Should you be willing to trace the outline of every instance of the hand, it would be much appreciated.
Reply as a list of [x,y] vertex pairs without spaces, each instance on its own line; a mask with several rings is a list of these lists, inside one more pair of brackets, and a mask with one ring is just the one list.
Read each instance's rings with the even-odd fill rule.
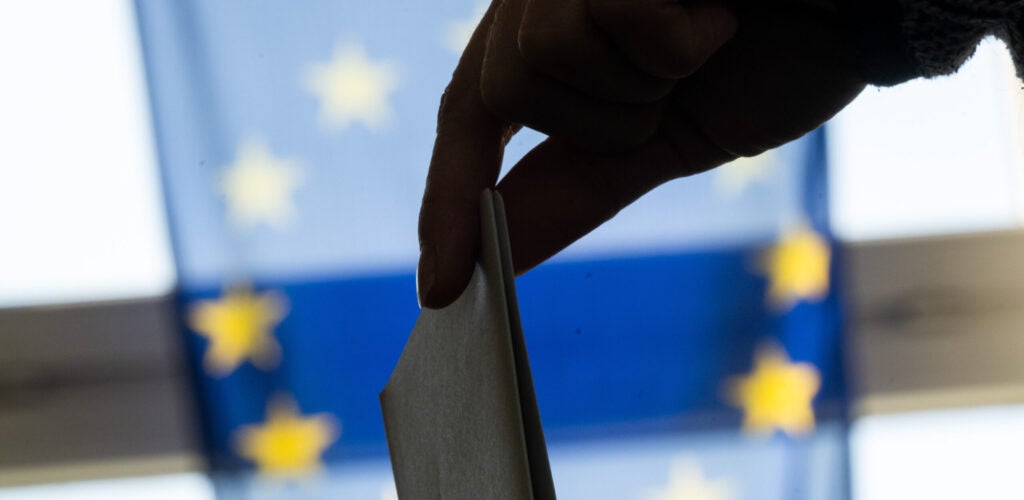
[[732,11],[720,3],[667,0],[495,0],[471,39],[440,105],[437,136],[420,215],[421,254],[416,285],[424,307],[441,308],[458,297],[471,277],[479,243],[478,193],[497,182],[504,146],[522,124],[551,135],[513,167],[497,187],[505,200],[514,266],[518,275],[540,263],[614,216],[620,210],[663,182],[708,170],[742,156],[753,156],[799,137],[816,128],[854,99],[865,86],[844,48],[835,19],[827,13],[793,5],[759,3]]

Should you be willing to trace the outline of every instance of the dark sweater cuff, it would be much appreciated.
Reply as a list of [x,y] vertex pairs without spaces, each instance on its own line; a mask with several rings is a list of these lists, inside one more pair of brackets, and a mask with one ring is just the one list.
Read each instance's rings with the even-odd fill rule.
[[858,65],[862,75],[868,83],[880,86],[891,86],[919,77],[920,71],[912,57],[902,29],[903,15],[899,2],[895,0],[839,0],[840,18],[844,20],[845,33],[855,60]]
[[1014,20],[1006,27],[1006,31],[1003,37],[1011,50],[1017,70],[1017,75],[1024,82],[1024,12],[1020,12],[1015,20]]

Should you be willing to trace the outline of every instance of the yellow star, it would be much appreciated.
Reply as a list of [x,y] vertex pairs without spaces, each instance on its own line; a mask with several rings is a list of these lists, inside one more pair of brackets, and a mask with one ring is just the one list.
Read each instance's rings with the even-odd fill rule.
[[188,325],[200,335],[208,339],[209,343],[204,360],[204,367],[208,373],[224,376],[233,371],[244,361],[248,359],[261,368],[270,368],[277,364],[280,348],[272,335],[274,327],[286,316],[286,302],[278,293],[270,292],[257,295],[245,288],[227,290],[220,299],[203,301],[191,306],[188,317]]
[[309,71],[306,83],[308,89],[321,100],[320,121],[329,128],[342,130],[354,123],[361,123],[369,129],[374,131],[383,129],[391,120],[393,112],[388,101],[388,95],[398,87],[398,73],[391,63],[370,61],[366,55],[363,46],[356,44],[350,44],[337,47],[331,61],[314,67]]
[[291,161],[274,157],[264,143],[256,141],[249,141],[242,144],[238,149],[235,160],[225,168],[220,178],[220,189],[228,205],[230,219],[236,225],[243,228],[249,228],[260,222],[276,227],[282,227],[294,218],[295,210],[293,199],[294,192],[302,183],[300,170],[296,164]]
[[813,365],[806,363],[792,363],[783,349],[776,347],[763,347],[756,353],[753,372],[744,377],[737,377],[729,381],[729,402],[741,408],[744,413],[743,430],[755,434],[768,434],[776,430],[795,436],[807,433],[814,429],[814,415],[812,402],[820,387],[820,374]]
[[801,227],[785,234],[777,244],[766,252],[764,264],[769,280],[768,298],[778,309],[787,310],[800,301],[819,301],[827,295],[829,290],[829,271],[831,251],[827,241],[817,233],[805,227]]
[[648,495],[648,500],[729,500],[736,497],[734,485],[727,481],[721,480],[708,480],[704,475],[698,463],[690,458],[674,461],[670,470],[669,483],[662,489]]
[[293,400],[278,397],[270,404],[267,411],[267,421],[261,425],[252,425],[241,428],[236,435],[236,449],[240,455],[254,462],[257,466],[260,474],[273,479],[300,479],[311,476],[322,469],[322,455],[327,448],[337,440],[339,433],[335,419],[329,414],[324,413],[307,416],[301,416]]

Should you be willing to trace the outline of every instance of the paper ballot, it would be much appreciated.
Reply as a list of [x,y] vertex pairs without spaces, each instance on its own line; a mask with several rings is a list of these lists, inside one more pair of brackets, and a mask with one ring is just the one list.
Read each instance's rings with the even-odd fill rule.
[[442,310],[423,309],[390,379],[380,396],[389,449],[399,497],[403,500],[434,499],[555,499],[554,489],[518,312],[504,211],[500,195],[489,190],[481,195],[481,249],[479,261],[467,289],[457,301]]

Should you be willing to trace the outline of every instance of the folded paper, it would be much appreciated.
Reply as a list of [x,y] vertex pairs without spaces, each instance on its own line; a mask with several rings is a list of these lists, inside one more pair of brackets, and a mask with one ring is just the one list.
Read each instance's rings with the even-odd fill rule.
[[555,499],[555,494],[518,312],[504,211],[500,195],[489,190],[481,195],[481,253],[470,283],[460,298],[442,310],[423,309],[392,375],[380,397],[397,490],[401,499]]

